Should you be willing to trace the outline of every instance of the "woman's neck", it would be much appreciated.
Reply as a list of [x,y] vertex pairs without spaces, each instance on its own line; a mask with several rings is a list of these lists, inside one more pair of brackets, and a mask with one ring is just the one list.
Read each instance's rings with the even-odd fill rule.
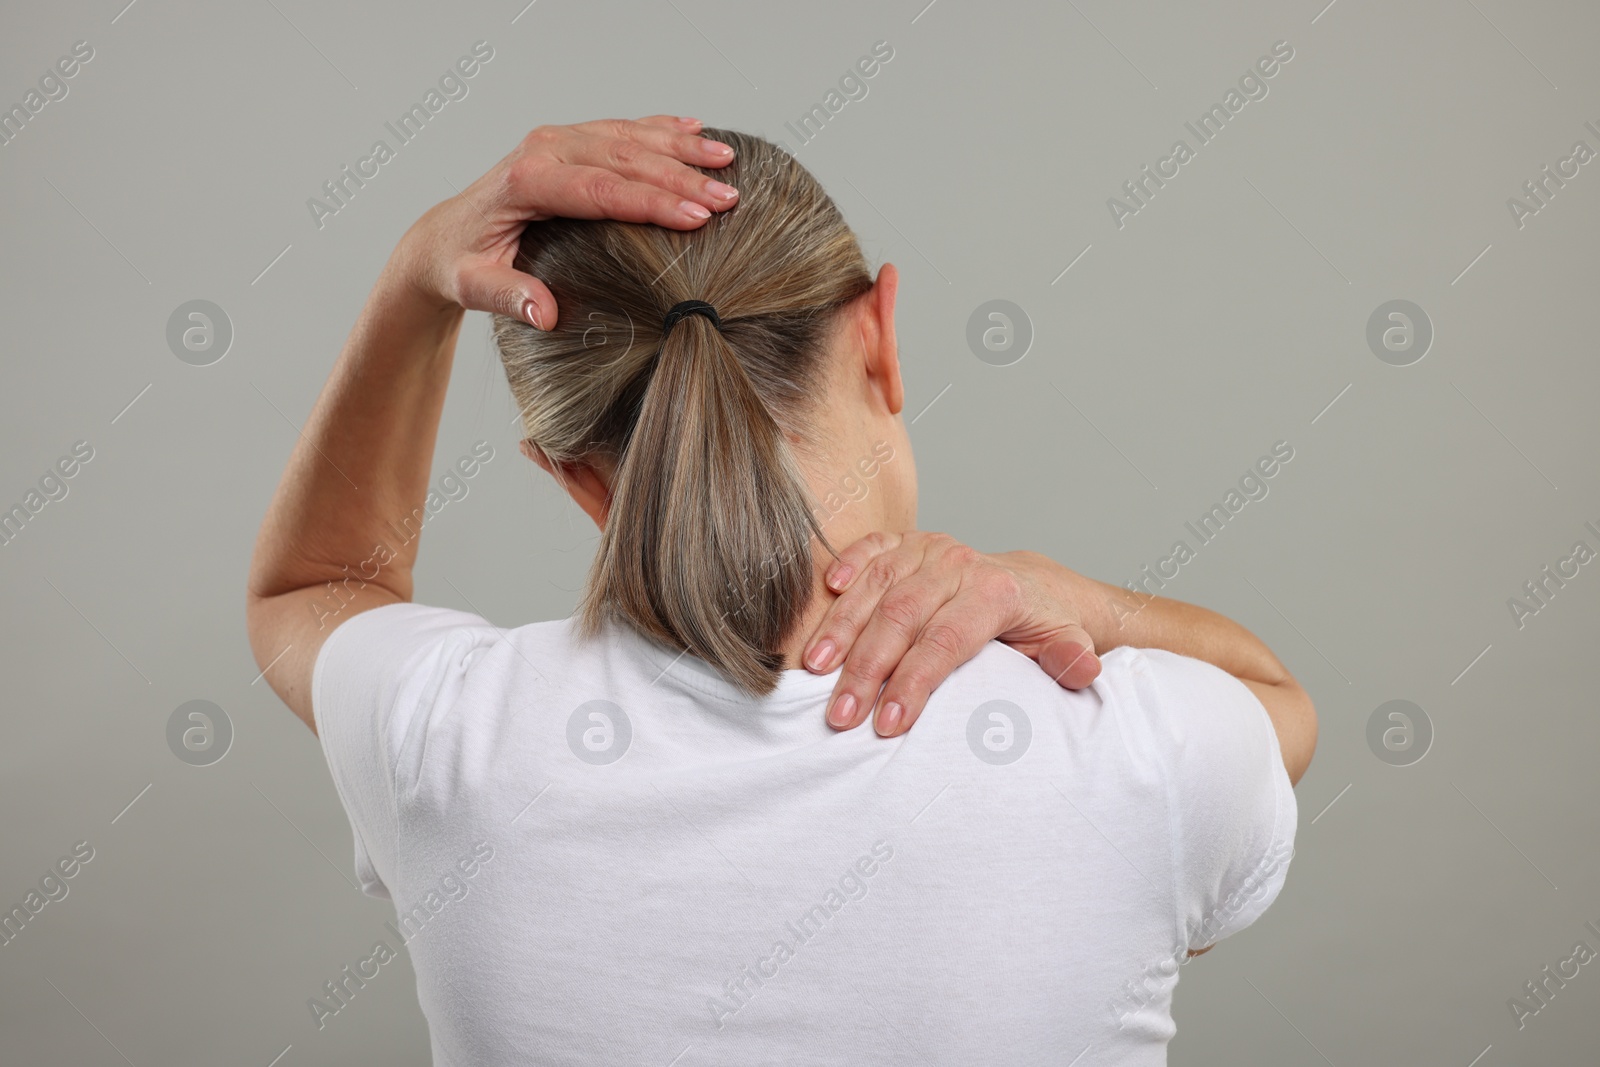
[[818,554],[819,558],[815,561],[812,593],[803,614],[783,643],[782,650],[784,656],[783,669],[804,669],[803,657],[817,629],[825,619],[829,609],[838,598],[838,594],[829,589],[823,577],[833,562],[832,557],[819,549]]

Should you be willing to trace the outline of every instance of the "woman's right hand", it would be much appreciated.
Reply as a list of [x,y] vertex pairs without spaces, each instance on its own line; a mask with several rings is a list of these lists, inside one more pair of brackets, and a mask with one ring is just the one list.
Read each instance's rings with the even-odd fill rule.
[[544,283],[512,267],[527,223],[557,217],[651,223],[683,231],[699,227],[715,212],[726,210],[738,203],[737,191],[696,171],[693,167],[718,168],[733,160],[731,147],[699,136],[700,120],[662,115],[637,120],[602,120],[563,126],[540,126],[528,134],[516,149],[458,195],[431,208],[404,236],[390,265],[419,296],[441,310],[459,308],[506,314],[545,330],[556,324],[558,311],[554,297]]

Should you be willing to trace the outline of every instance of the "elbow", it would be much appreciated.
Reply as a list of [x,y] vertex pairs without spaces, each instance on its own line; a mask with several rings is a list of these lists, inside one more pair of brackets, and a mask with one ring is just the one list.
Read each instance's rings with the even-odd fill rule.
[[1319,728],[1316,710],[1309,694],[1295,682],[1291,682],[1296,691],[1294,703],[1295,711],[1291,747],[1293,751],[1285,753],[1285,762],[1291,785],[1296,785],[1309,768],[1313,758],[1318,738]]

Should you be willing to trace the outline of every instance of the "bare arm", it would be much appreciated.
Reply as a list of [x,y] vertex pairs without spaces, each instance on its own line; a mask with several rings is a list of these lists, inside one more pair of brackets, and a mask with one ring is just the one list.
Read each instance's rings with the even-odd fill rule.
[[522,317],[537,326],[555,323],[557,308],[546,285],[512,267],[522,233],[529,221],[556,216],[616,219],[690,229],[737,201],[716,196],[712,182],[684,163],[716,168],[732,160],[731,150],[698,136],[699,122],[658,116],[636,122],[616,120],[535,129],[515,150],[459,196],[431,208],[404,236],[381,273],[303,430],[260,528],[247,588],[247,629],[255,657],[277,694],[315,731],[309,686],[318,650],[336,626],[365,610],[409,599],[433,451],[459,328],[468,308]]
[[[880,711],[879,732],[890,736],[910,729],[937,684],[994,638],[1028,655],[1064,687],[1083,688],[1099,675],[1098,655],[1120,646],[1162,649],[1209,662],[1239,679],[1261,700],[1276,730],[1290,782],[1297,782],[1310,763],[1317,735],[1315,710],[1309,697],[1267,646],[1245,628],[1215,612],[1179,601],[1135,594],[1079,574],[1038,553],[1023,551],[984,555],[942,533],[871,534],[845,549],[828,573],[829,586],[840,594],[808,642],[805,661],[812,670],[825,674],[843,662],[840,680],[828,706],[844,691],[855,695],[857,711],[850,719],[831,723],[840,730],[856,727],[877,708],[896,702],[904,709],[893,727],[885,728]],[[835,648],[825,659],[813,661],[813,652],[827,641]],[[901,585],[913,573],[920,581]]]
[[418,539],[404,540],[393,531],[419,529],[433,451],[462,310],[426,306],[391,263],[381,274],[301,434],[259,531],[247,588],[247,626],[255,658],[280,697],[314,730],[308,683],[318,650],[335,626],[366,609],[410,599]]
[[1167,598],[1131,594],[1126,590],[1085,577],[1040,557],[1059,573],[1055,576],[1084,611],[1083,624],[1100,654],[1120,646],[1162,649],[1211,663],[1237,678],[1260,699],[1274,725],[1290,781],[1296,784],[1310,764],[1317,738],[1317,719],[1310,697],[1267,646],[1243,626],[1206,608]]
[[[890,736],[910,729],[935,686],[993,639],[999,639],[1032,658],[1065,688],[1084,688],[1099,675],[1098,655],[1120,646],[1161,649],[1210,663],[1240,680],[1260,700],[1273,725],[1291,785],[1298,782],[1311,761],[1317,738],[1317,716],[1309,696],[1266,645],[1244,627],[1215,612],[1179,601],[1134,593],[1079,574],[1036,552],[1020,551],[985,556],[945,535],[917,532],[871,534],[846,548],[828,572],[828,586],[839,594],[808,643],[805,660],[813,671],[826,672],[845,661],[829,708],[842,691],[856,695],[858,711],[849,721],[829,722],[837,729],[855,728],[870,715],[874,704],[900,703],[905,709],[895,726],[885,729],[880,715],[879,732]],[[836,649],[824,659],[811,658],[826,641]],[[1210,951],[1213,946],[1187,952],[1192,957]],[[912,573],[922,581],[901,586]]]

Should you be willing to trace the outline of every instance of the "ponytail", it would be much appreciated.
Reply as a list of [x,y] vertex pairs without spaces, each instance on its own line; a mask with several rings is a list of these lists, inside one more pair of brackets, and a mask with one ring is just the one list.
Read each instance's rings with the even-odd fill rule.
[[[539,331],[514,316],[494,316],[494,338],[522,417],[525,437],[554,463],[611,467],[610,503],[579,614],[579,633],[594,635],[613,616],[651,638],[697,655],[747,692],[764,695],[776,686],[783,664],[781,649],[807,608],[814,588],[813,539],[832,552],[816,518],[796,450],[826,449],[813,428],[831,369],[830,332],[838,310],[873,287],[855,236],[814,177],[777,146],[747,134],[707,128],[702,134],[734,146],[734,161],[715,176],[741,190],[739,203],[691,232],[613,221],[554,219],[528,225],[515,265],[549,285],[561,313],[552,331]],[[693,313],[664,329],[670,294],[686,294],[712,304],[722,324]]]
[[707,319],[690,315],[666,335],[613,482],[611,504],[582,609],[586,628],[595,628],[609,610],[643,633],[715,664],[736,684],[752,693],[770,693],[783,666],[779,645],[809,603],[813,579],[811,538],[821,536],[805,484],[788,442],[723,334]]

